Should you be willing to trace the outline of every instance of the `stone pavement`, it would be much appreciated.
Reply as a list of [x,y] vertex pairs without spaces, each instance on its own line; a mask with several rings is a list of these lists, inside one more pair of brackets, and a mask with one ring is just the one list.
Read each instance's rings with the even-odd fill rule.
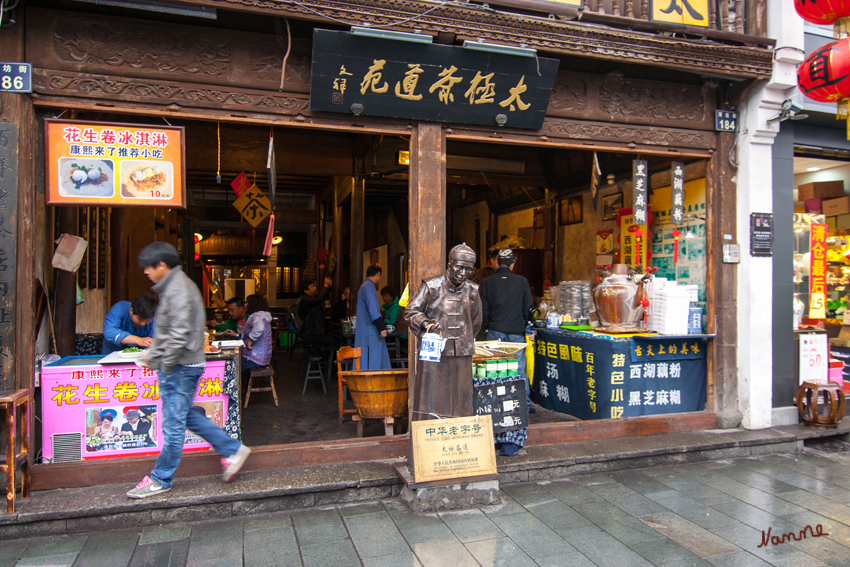
[[396,499],[283,513],[113,531],[107,518],[95,533],[0,542],[0,567],[49,566],[109,567],[138,566],[247,566],[366,567],[565,566],[692,566],[743,567],[773,565],[780,567],[850,566],[850,444],[839,442],[799,452],[579,476],[563,480],[502,485],[503,504],[487,509],[417,517]]

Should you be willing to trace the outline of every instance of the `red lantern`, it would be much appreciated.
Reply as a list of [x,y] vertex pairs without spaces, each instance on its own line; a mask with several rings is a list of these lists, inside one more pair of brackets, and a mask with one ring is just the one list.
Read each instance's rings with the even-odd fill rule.
[[840,37],[839,33],[846,33],[847,20],[850,15],[850,3],[846,0],[794,0],[794,5],[797,12],[803,19],[814,24],[821,25],[827,25],[834,24],[835,34],[836,38]]
[[836,102],[850,95],[850,38],[845,38],[838,41],[831,42],[818,49],[809,55],[798,69],[798,84],[802,92],[808,97],[820,102]]
[[194,256],[194,258],[196,262],[200,260],[200,254],[196,252]]
[[820,102],[834,102],[838,103],[837,112],[837,118],[847,120],[848,128],[848,139],[850,139],[850,96],[850,38],[844,38],[825,45],[809,55],[798,69],[798,85],[800,89],[807,97]]

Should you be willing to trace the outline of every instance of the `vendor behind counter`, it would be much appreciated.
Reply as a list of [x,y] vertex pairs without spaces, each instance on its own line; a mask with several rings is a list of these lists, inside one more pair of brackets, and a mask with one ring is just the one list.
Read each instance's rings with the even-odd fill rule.
[[132,303],[128,301],[118,301],[108,312],[103,323],[103,345],[101,351],[101,355],[107,355],[115,351],[135,346],[145,348],[150,346],[154,331],[154,322],[153,318],[157,303],[152,296],[144,294],[135,298]]

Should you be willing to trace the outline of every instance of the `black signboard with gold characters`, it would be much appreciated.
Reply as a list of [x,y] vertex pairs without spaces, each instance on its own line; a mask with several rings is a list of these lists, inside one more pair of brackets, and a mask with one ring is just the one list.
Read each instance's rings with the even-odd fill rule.
[[421,120],[517,128],[538,129],[542,126],[558,67],[558,60],[537,57],[530,49],[523,55],[500,53],[470,48],[411,42],[316,29],[314,33],[310,108],[314,110]]
[[540,329],[536,337],[533,391],[535,401],[544,407],[585,419],[609,419],[704,410],[706,401],[706,338],[690,336],[669,336],[597,337],[580,332]]

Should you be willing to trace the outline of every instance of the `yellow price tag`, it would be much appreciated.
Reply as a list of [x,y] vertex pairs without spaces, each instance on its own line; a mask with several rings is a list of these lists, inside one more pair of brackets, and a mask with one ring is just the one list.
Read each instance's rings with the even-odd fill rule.
[[809,318],[816,319],[825,319],[825,294],[821,291],[816,293],[812,293],[810,297],[810,305]]

